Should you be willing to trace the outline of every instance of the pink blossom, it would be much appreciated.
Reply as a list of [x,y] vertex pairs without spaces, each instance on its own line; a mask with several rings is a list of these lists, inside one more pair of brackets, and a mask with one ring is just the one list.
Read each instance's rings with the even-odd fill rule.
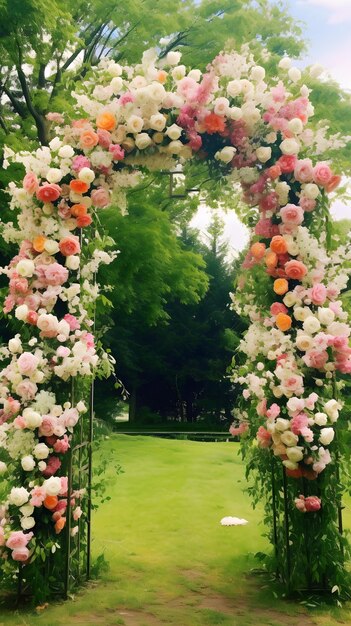
[[78,521],[80,518],[82,514],[82,510],[81,507],[78,506],[73,512],[73,519],[76,521]]
[[316,283],[310,291],[310,297],[313,303],[314,304],[318,306],[323,305],[326,300],[327,296],[327,289],[324,284],[320,283]]
[[30,554],[28,549],[25,547],[21,548],[19,548],[14,550],[11,555],[13,560],[21,562],[26,562],[28,559]]
[[264,417],[266,414],[267,407],[267,403],[266,399],[263,399],[257,404],[256,411],[259,416]]
[[59,454],[65,454],[70,447],[69,440],[66,434],[62,439],[58,439],[55,443],[53,447],[55,452]]
[[85,167],[90,168],[91,168],[91,163],[89,159],[86,156],[82,155],[78,155],[73,158],[72,163],[72,167],[73,171],[78,172]]
[[81,340],[85,342],[88,348],[94,348],[95,342],[95,340],[93,334],[85,331],[82,333]]
[[15,418],[13,422],[13,425],[15,429],[22,430],[25,428],[26,428],[26,423],[23,417],[23,416],[20,415]]
[[51,121],[59,124],[63,124],[64,123],[64,119],[63,115],[57,112],[48,112],[45,116],[48,121]]
[[266,413],[267,418],[271,418],[274,419],[278,417],[280,413],[280,408],[278,404],[274,403],[269,407],[269,408]]
[[71,332],[79,329],[80,328],[80,324],[76,317],[70,314],[66,314],[64,317],[64,320],[69,324]]
[[307,352],[302,358],[308,367],[311,367],[317,369],[323,369],[328,361],[329,356],[327,352],[313,349]]
[[318,399],[318,394],[314,392],[312,392],[305,401],[305,405],[307,409],[313,410]]
[[26,547],[29,542],[33,536],[33,532],[27,533],[22,532],[24,531],[12,531],[6,543],[6,547],[12,550],[19,549]]
[[290,428],[292,432],[296,435],[297,435],[301,434],[301,430],[308,426],[308,416],[304,413],[299,413],[299,414],[293,417],[290,422]]
[[314,173],[313,166],[311,159],[307,158],[302,160],[298,160],[295,166],[294,172],[294,176],[296,180],[302,183],[308,183],[312,182]]
[[124,159],[125,153],[124,149],[118,144],[113,144],[109,146],[109,151],[112,155],[114,160],[116,161],[120,161]]
[[332,177],[332,172],[329,166],[326,162],[320,162],[316,164],[313,170],[313,177],[316,184],[324,187],[328,184]]
[[47,266],[45,270],[45,278],[49,286],[50,285],[55,286],[64,284],[67,280],[69,275],[68,269],[58,263],[54,263]]
[[48,415],[44,415],[43,418],[42,422],[39,429],[39,435],[42,436],[48,437],[53,435],[56,422],[56,418],[54,416]]
[[53,202],[58,199],[61,193],[61,189],[60,186],[54,183],[45,183],[37,189],[36,194],[37,199],[45,203]]
[[31,400],[35,397],[38,388],[36,384],[29,380],[25,380],[23,381],[17,385],[16,389],[16,393],[20,396],[22,400],[27,401]]
[[61,358],[64,358],[70,355],[70,350],[68,347],[64,346],[59,346],[56,351],[57,356]]
[[134,102],[135,99],[133,94],[130,92],[126,92],[120,97],[118,101],[121,106],[125,106],[126,104]]
[[299,206],[291,204],[287,204],[285,207],[281,208],[280,213],[281,218],[284,224],[287,224],[296,226],[302,224],[304,218],[304,214],[303,209]]
[[320,510],[321,506],[321,499],[316,496],[309,496],[305,498],[305,504],[306,512],[312,512]]
[[33,195],[37,190],[39,186],[39,182],[37,176],[32,172],[28,172],[25,176],[23,180],[23,186],[25,190],[29,193]]
[[98,138],[98,142],[103,148],[108,149],[112,141],[112,136],[110,132],[104,129],[98,129],[97,132]]
[[72,408],[70,409],[66,409],[61,416],[64,422],[66,428],[73,428],[76,424],[79,418],[79,414],[77,410],[78,409]]
[[248,424],[245,422],[241,422],[238,427],[234,427],[233,425],[230,426],[229,431],[229,432],[233,437],[242,435],[244,433],[248,430]]
[[44,471],[42,472],[43,476],[47,478],[54,475],[59,469],[61,466],[61,462],[59,458],[55,456],[50,456],[47,462],[47,465]]
[[67,494],[68,486],[68,478],[64,476],[62,477],[61,478],[61,488],[60,495],[64,496]]
[[255,234],[260,236],[264,238],[271,238],[272,234],[272,222],[270,218],[261,218],[255,227]]
[[44,501],[46,497],[46,493],[45,488],[40,486],[35,486],[31,491],[31,497],[30,504],[35,507],[39,507],[42,506],[43,502]]
[[301,495],[297,498],[295,498],[295,505],[298,510],[303,513],[307,512],[306,511],[305,503],[305,499],[303,495]]
[[6,314],[10,312],[11,312],[15,305],[16,301],[13,295],[7,295],[4,302],[3,312]]
[[110,200],[109,191],[102,187],[93,190],[91,194],[91,199],[94,206],[101,208],[106,207],[110,202]]
[[39,363],[38,357],[28,352],[23,352],[20,356],[17,361],[18,368],[21,374],[29,376],[34,373]]
[[275,302],[271,305],[270,310],[271,315],[275,316],[279,314],[280,313],[284,313],[285,315],[288,311],[288,309],[283,303],[277,302]]
[[342,307],[340,302],[339,301],[337,302],[332,302],[329,304],[329,308],[334,312],[336,316],[340,316],[342,313]]
[[271,436],[269,432],[262,426],[260,426],[257,432],[256,436],[258,441],[258,445],[262,448],[268,448],[271,444]]
[[299,200],[299,204],[304,211],[309,212],[313,211],[315,209],[316,205],[316,200],[307,198],[306,196],[302,195],[301,196]]
[[11,279],[9,284],[11,292],[12,291],[17,291],[18,293],[25,294],[28,290],[28,280],[25,278],[21,278],[17,277]]

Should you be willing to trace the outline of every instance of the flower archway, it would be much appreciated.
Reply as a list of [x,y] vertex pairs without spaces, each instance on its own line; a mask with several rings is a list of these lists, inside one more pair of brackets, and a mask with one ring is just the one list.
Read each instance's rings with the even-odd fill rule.
[[[137,184],[143,169],[167,169],[176,161],[197,160],[216,168],[229,184],[240,187],[255,222],[250,250],[243,264],[244,274],[233,297],[233,306],[252,321],[241,343],[242,354],[233,379],[245,386],[238,427],[231,432],[242,436],[249,469],[258,471],[257,485],[251,489],[256,500],[264,496],[270,536],[275,546],[279,574],[292,590],[307,585],[340,586],[348,547],[340,532],[341,487],[339,478],[340,448],[335,434],[345,428],[340,418],[342,379],[351,372],[350,328],[339,297],[349,278],[343,263],[351,259],[350,252],[335,250],[331,254],[327,195],[341,182],[326,162],[315,162],[307,155],[313,153],[316,138],[307,121],[313,113],[308,87],[301,83],[301,72],[283,58],[276,77],[266,82],[265,72],[245,47],[240,53],[219,54],[203,73],[180,64],[180,54],[172,51],[160,62],[152,50],[144,54],[141,65],[123,66],[105,58],[85,80],[80,93],[75,93],[77,117],[68,124],[58,112],[47,115],[55,134],[50,144],[30,153],[7,153],[7,160],[23,164],[26,172],[22,185],[10,184],[11,206],[16,212],[14,223],[3,225],[4,240],[19,243],[19,251],[4,271],[9,279],[9,291],[3,310],[20,321],[20,332],[2,349],[0,437],[0,470],[7,486],[0,512],[0,567],[6,581],[19,574],[28,581],[38,580],[39,561],[48,562],[54,589],[75,542],[85,543],[90,497],[85,491],[79,473],[91,451],[87,405],[89,386],[98,369],[108,375],[114,362],[95,342],[92,332],[95,302],[100,289],[95,277],[101,264],[111,263],[117,253],[107,251],[111,242],[99,234],[98,213],[110,204],[126,211],[126,190]],[[297,574],[297,564],[304,541],[310,554]]]

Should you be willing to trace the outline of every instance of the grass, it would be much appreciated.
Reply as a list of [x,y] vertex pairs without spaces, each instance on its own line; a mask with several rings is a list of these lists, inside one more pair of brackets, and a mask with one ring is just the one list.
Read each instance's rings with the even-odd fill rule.
[[[346,609],[320,608],[308,613],[301,605],[275,598],[265,578],[249,571],[256,566],[253,553],[267,547],[261,535],[260,510],[252,511],[248,497],[242,492],[245,485],[243,466],[238,455],[238,445],[231,443],[203,443],[114,434],[103,446],[103,455],[110,459],[116,455],[124,470],[116,479],[111,472],[110,501],[104,504],[95,515],[93,552],[97,555],[103,551],[111,567],[100,581],[79,593],[73,601],[50,605],[45,611],[0,611],[0,626],[62,626],[68,624],[115,626],[159,626],[163,624],[174,626],[250,626],[258,624],[265,626],[333,626],[351,623],[351,612]],[[220,519],[227,514],[249,519],[248,526],[220,527]]]

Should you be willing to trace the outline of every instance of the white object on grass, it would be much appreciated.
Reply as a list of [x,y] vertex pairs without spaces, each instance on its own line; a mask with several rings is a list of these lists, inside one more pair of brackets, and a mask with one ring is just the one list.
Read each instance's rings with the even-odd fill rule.
[[237,517],[227,516],[223,518],[222,517],[221,522],[220,522],[222,526],[227,526],[246,525],[248,522],[248,520],[239,518]]

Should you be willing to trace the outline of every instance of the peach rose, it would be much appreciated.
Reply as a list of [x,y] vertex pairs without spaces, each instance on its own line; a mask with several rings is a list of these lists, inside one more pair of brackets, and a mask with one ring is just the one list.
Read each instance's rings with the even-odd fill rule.
[[37,199],[45,203],[53,202],[57,200],[61,194],[61,190],[60,186],[54,183],[45,183],[37,189],[36,194]]
[[300,281],[306,274],[307,272],[307,268],[302,262],[295,260],[291,260],[285,264],[285,270],[287,277],[291,279]]
[[40,235],[33,239],[33,248],[36,252],[41,253],[43,252],[45,248],[45,244],[47,240],[46,236]]
[[339,175],[333,175],[329,181],[325,186],[325,189],[327,193],[330,193],[336,189],[339,185],[341,181],[341,176]]
[[32,172],[28,172],[25,176],[23,180],[23,186],[26,191],[31,194],[34,194],[37,190],[39,186],[39,182],[37,176]]
[[60,251],[63,256],[69,256],[79,254],[81,250],[79,242],[78,237],[71,235],[73,236],[68,236],[62,239],[59,243],[59,247]]
[[95,147],[98,143],[99,142],[99,138],[97,134],[91,129],[86,129],[81,133],[80,138],[80,144],[82,148],[86,148],[87,149]]
[[270,245],[271,250],[277,254],[279,255],[281,254],[285,254],[287,251],[287,244],[285,240],[282,236],[278,235],[277,235],[272,238]]
[[82,215],[77,217],[77,220],[76,218],[78,228],[83,228],[88,226],[92,223],[92,219],[90,215],[86,214],[87,215]]
[[116,119],[114,115],[108,111],[105,111],[98,115],[98,116],[96,120],[96,124],[97,128],[108,131],[110,131],[114,129],[116,125]]
[[331,170],[329,166],[326,162],[320,162],[313,168],[313,175],[314,181],[317,185],[324,186],[328,185],[333,175]]
[[101,208],[105,207],[109,204],[110,200],[109,193],[107,190],[102,187],[97,188],[99,189],[94,189],[91,194],[91,199],[94,206]]
[[251,246],[250,251],[253,257],[258,260],[262,259],[265,256],[266,248],[265,244],[258,242],[256,242]]

